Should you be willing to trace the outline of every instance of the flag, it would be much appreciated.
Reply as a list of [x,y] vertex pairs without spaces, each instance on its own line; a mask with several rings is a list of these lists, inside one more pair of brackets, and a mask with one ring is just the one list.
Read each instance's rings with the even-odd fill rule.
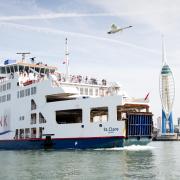
[[150,92],[145,96],[144,100],[147,100],[149,96]]

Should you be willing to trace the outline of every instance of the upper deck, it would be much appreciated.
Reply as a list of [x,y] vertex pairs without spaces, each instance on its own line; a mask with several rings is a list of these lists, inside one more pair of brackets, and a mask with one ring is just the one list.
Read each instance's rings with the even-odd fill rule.
[[[86,96],[97,97],[101,96],[122,95],[124,100],[124,103],[129,103],[134,104],[138,103],[143,104],[148,102],[147,100],[145,101],[142,97],[141,99],[137,99],[131,98],[127,96],[125,91],[116,83],[108,82],[104,79],[99,80],[99,79],[92,77],[85,76],[79,75],[71,75],[67,76],[64,74],[57,71],[59,69],[56,67],[47,65],[40,62],[38,63],[31,63],[20,61],[12,61],[8,63],[7,62],[0,66],[0,92],[3,91],[3,83],[4,85],[8,81],[16,79],[14,78],[15,76],[17,81],[16,83],[19,88],[22,87],[28,86],[32,84],[36,84],[41,82],[43,81],[50,80],[51,82],[51,87],[72,87],[77,89],[79,93],[77,94],[71,93],[69,92],[65,93],[64,97],[71,96],[69,95]],[[52,94],[51,99],[56,97],[57,99],[57,94]],[[63,95],[59,95],[59,97],[62,96]]]
[[117,94],[117,93],[120,89],[119,85],[115,83],[108,82],[104,79],[98,80],[97,78],[80,75],[70,75],[66,76],[66,74],[61,73],[57,71],[57,67],[46,65],[48,64],[38,63],[31,63],[20,61],[15,61],[14,60],[9,62],[5,61],[3,65],[0,66],[0,84],[5,84],[3,83],[12,80],[16,76],[18,80],[17,85],[20,87],[22,87],[41,82],[45,80],[49,80],[49,78],[52,82],[52,86],[54,87],[58,87],[67,86],[75,87],[79,90],[79,94],[81,95],[92,96],[103,96],[114,93]]

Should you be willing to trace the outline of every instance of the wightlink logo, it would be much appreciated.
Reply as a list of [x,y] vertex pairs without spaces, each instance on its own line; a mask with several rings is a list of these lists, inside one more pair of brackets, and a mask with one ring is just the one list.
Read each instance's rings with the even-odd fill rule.
[[116,128],[112,127],[110,127],[106,128],[105,126],[104,131],[110,133],[114,133],[119,131],[119,128],[115,127]]

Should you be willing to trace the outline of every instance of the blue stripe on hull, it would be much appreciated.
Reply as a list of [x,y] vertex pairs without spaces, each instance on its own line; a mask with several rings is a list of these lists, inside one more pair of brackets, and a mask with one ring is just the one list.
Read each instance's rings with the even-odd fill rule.
[[56,149],[88,149],[103,148],[122,147],[123,147],[123,138],[113,137],[107,138],[98,138],[78,139],[52,139],[52,143],[48,144],[47,143],[45,147],[45,140],[40,139],[36,140],[37,139],[29,140],[1,140],[0,143],[0,149],[3,150],[22,150],[41,149],[47,148]]

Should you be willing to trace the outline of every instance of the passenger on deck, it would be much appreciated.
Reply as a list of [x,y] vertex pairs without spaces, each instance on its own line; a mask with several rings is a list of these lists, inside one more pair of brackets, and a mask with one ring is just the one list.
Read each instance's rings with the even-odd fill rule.
[[29,75],[29,80],[35,80],[34,73],[30,72]]

